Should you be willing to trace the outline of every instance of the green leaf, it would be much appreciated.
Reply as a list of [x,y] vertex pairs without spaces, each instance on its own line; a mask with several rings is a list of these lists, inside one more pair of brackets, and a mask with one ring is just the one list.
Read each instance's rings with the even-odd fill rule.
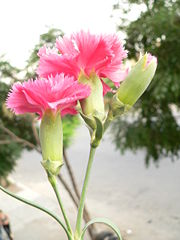
[[101,223],[106,225],[110,227],[116,234],[119,240],[122,240],[122,237],[120,231],[117,226],[108,219],[104,218],[96,218],[92,220],[87,223],[82,231],[82,233],[80,239],[83,240],[84,238],[85,233],[88,227],[93,224],[96,223]]
[[93,130],[96,129],[96,124],[94,118],[92,117],[87,116],[82,113],[82,111],[79,111],[80,114],[83,119],[88,126],[89,127]]
[[23,198],[7,190],[1,186],[0,185],[0,190],[7,194],[8,195],[26,204],[31,206],[44,212],[56,220],[62,227],[66,233],[69,239],[71,239],[71,235],[70,234],[63,223],[62,222],[59,218],[58,216],[57,216],[52,212],[46,208],[43,207],[38,204],[35,203],[29,200]]
[[96,122],[96,128],[93,133],[91,139],[91,146],[95,148],[98,146],[102,138],[104,130],[103,129],[103,124],[101,120],[97,117],[94,116],[94,118]]

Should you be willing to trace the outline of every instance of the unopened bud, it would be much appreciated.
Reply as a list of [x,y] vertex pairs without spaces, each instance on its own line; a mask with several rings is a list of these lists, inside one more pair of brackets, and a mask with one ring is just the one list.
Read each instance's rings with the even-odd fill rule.
[[157,61],[156,57],[152,56],[149,54],[145,54],[137,63],[129,73],[128,75],[119,88],[116,95],[118,99],[123,105],[128,106],[130,107],[134,105],[136,101],[137,101],[147,88],[149,85],[154,76],[157,66]]

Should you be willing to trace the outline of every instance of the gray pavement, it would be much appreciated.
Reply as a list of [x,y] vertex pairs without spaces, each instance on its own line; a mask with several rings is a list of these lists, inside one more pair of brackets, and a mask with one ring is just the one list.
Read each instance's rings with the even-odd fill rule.
[[[114,147],[111,143],[110,135],[107,134],[96,154],[91,176],[87,198],[87,203],[92,217],[106,217],[110,219],[118,225],[127,240],[148,240],[152,239],[161,240],[180,240],[180,161],[172,162],[168,159],[163,159],[160,163],[158,168],[151,164],[148,170],[144,164],[144,154],[142,150],[136,154],[129,152],[122,156]],[[14,200],[0,191],[0,207],[9,214],[15,236],[15,240],[36,240],[45,239],[62,240],[66,239],[62,231],[54,220],[39,211]],[[59,210],[52,190],[47,180],[43,169],[40,164],[41,156],[35,152],[24,152],[17,166],[15,171],[10,177],[17,182],[20,189],[18,194],[42,204],[43,205],[58,213]],[[81,127],[77,132],[76,137],[72,145],[68,151],[68,155],[74,170],[79,185],[82,185],[83,178],[87,162],[89,147],[89,138],[88,133],[85,127]],[[73,225],[75,224],[76,210],[62,186],[59,186],[68,215]],[[64,167],[62,170],[65,177],[68,177]],[[99,229],[103,227],[98,225]]]

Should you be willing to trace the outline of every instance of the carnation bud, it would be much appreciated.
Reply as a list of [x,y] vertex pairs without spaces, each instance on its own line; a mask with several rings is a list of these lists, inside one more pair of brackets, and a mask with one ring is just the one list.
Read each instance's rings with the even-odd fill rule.
[[116,96],[119,101],[128,108],[134,105],[136,101],[137,101],[147,88],[152,80],[156,70],[157,66],[157,59],[149,54],[146,53],[137,63],[130,72],[126,78],[122,83],[117,91],[117,92]]
[[60,169],[63,164],[63,132],[62,125],[61,116],[59,111],[55,113],[49,110],[44,113],[41,123],[40,128],[40,140],[43,160],[42,163],[43,166],[49,174],[53,175],[57,175],[58,174]]

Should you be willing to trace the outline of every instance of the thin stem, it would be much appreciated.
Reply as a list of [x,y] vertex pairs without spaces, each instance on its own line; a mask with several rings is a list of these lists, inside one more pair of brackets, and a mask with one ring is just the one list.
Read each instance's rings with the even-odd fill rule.
[[1,190],[5,193],[14,198],[24,203],[40,210],[46,213],[53,218],[62,226],[66,233],[69,239],[71,239],[71,235],[70,234],[63,223],[61,221],[56,215],[49,210],[35,203],[30,201],[18,196],[7,190],[1,186],[0,185],[0,190]]
[[76,230],[75,235],[77,238],[77,240],[80,236],[81,232],[81,226],[83,214],[84,204],[85,204],[85,200],[87,189],[89,179],[92,165],[93,161],[96,148],[91,147],[89,157],[88,164],[85,177],[83,186],[80,200],[78,212],[76,224]]
[[[79,201],[80,199],[80,193],[75,177],[71,166],[66,153],[66,149],[64,147],[63,149],[63,154],[64,160],[66,164],[67,169],[72,183],[75,193],[78,199]],[[91,219],[88,211],[86,205],[84,205],[84,213],[85,221],[87,222],[91,221],[89,220]]]
[[[72,192],[71,189],[67,183],[59,173],[58,178],[61,182],[65,188],[72,200],[76,207],[78,208],[78,202]],[[94,239],[95,232],[96,230],[94,226],[95,225],[91,225],[88,229],[89,234],[92,240]],[[90,220],[89,214],[86,207],[86,210],[84,206],[84,210],[83,217],[86,223],[88,223]]]
[[51,184],[53,188],[55,193],[60,207],[65,221],[68,231],[71,235],[72,236],[73,234],[70,223],[66,214],[61,198],[58,190],[57,185],[56,177],[52,175],[51,176],[48,172],[48,177],[49,181]]

